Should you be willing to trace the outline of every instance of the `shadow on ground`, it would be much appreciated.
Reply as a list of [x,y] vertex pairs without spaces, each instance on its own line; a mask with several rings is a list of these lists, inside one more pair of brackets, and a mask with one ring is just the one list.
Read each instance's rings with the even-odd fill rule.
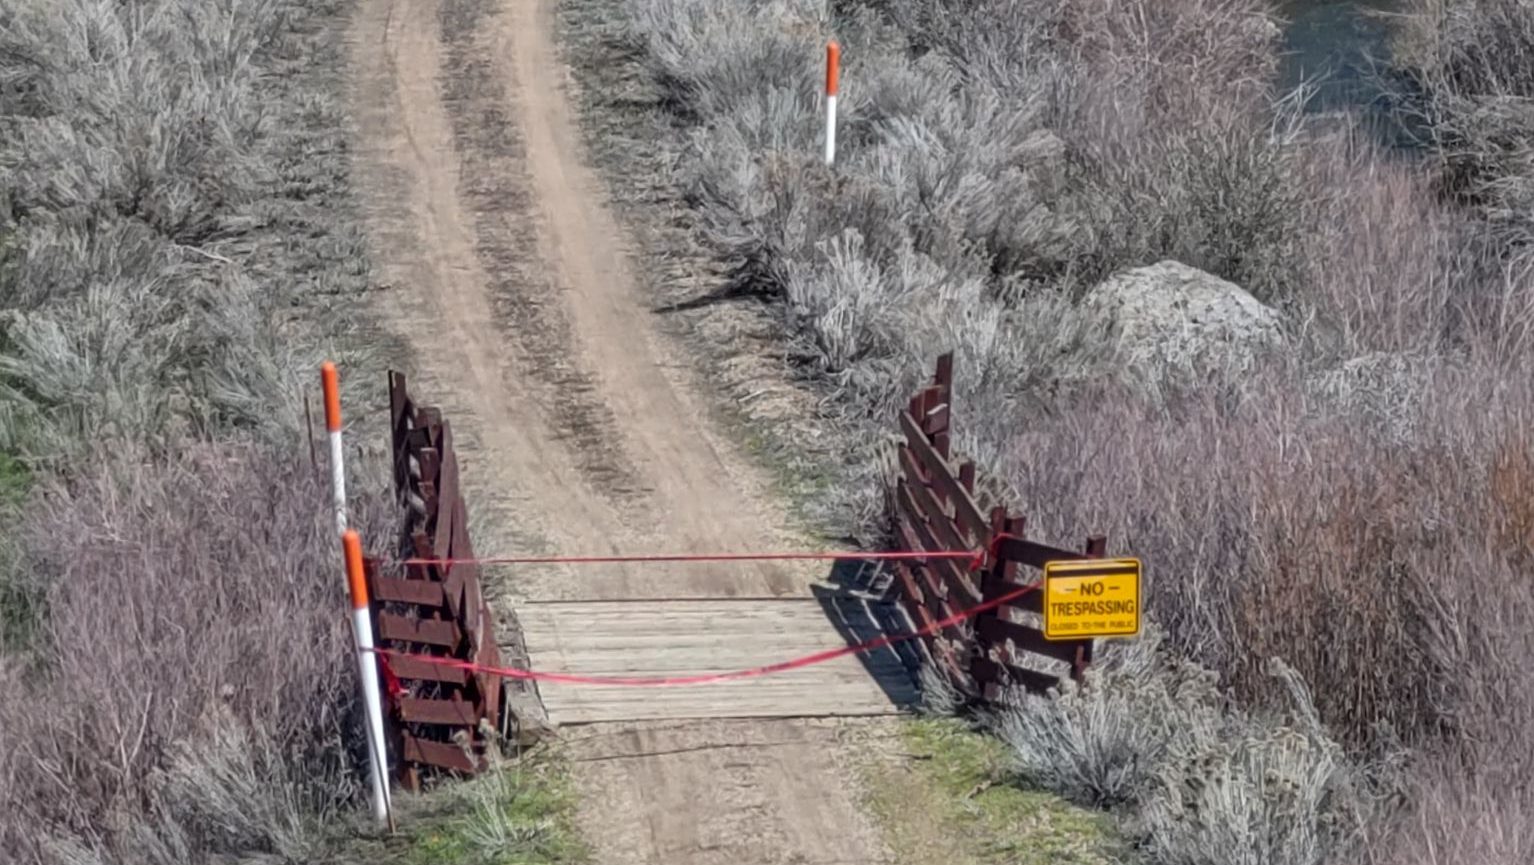
[[[849,646],[884,638],[913,634],[911,622],[888,590],[889,576],[878,563],[864,560],[839,561],[833,566],[824,583],[812,586],[812,592],[828,618]],[[857,655],[861,664],[895,706],[905,709],[915,707],[919,701],[918,675],[923,660],[921,647],[916,639],[906,639]]]

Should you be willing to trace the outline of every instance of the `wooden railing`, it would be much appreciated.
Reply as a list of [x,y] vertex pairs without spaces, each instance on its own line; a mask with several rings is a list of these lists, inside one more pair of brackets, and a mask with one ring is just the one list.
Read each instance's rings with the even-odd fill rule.
[[[916,628],[930,627],[962,611],[1014,593],[1031,583],[1020,575],[1024,568],[1041,570],[1048,561],[1102,558],[1107,543],[1103,537],[1089,537],[1080,551],[1071,551],[1028,540],[1026,517],[1011,514],[1004,505],[983,510],[976,497],[976,465],[969,461],[955,462],[951,453],[953,357],[940,357],[931,383],[914,395],[897,419],[905,440],[899,446],[899,469],[893,488],[894,528],[898,544],[907,551],[986,550],[982,567],[974,568],[957,559],[896,560],[896,590]],[[1093,640],[1046,641],[1040,619],[1042,590],[1033,589],[1004,605],[942,629],[923,641],[927,655],[957,685],[981,699],[994,700],[1010,686],[1042,690],[1056,685],[1061,674],[1079,678],[1093,658]]]
[[[450,428],[437,409],[417,405],[409,395],[404,375],[389,373],[394,484],[406,514],[400,535],[399,560],[429,560],[433,563],[406,564],[403,574],[384,576],[377,561],[368,565],[377,634],[381,648],[423,656],[435,656],[499,667],[495,622],[482,594],[479,567],[472,561],[440,562],[475,559],[468,531],[468,510],[460,487],[459,468]],[[406,657],[386,656],[386,664],[399,686],[388,702],[404,785],[417,787],[422,766],[473,774],[484,766],[485,731],[502,729],[502,686],[497,677]]]

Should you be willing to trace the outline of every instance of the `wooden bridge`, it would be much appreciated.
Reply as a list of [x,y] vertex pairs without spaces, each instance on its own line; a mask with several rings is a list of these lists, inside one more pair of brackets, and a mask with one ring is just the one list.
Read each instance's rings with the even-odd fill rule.
[[[497,633],[483,599],[449,427],[436,410],[413,403],[402,376],[390,375],[396,486],[409,514],[401,536],[401,565],[371,562],[376,630],[385,649],[409,655],[390,660],[396,742],[405,763],[474,772],[485,744],[480,723],[525,730],[544,726],[671,719],[866,716],[903,712],[917,701],[917,670],[933,663],[973,699],[992,699],[1006,687],[1048,688],[1062,675],[1079,676],[1091,659],[1092,640],[1045,641],[1040,630],[1040,593],[1019,581],[1020,567],[1042,568],[1047,561],[1102,557],[1105,541],[1090,537],[1078,552],[1025,540],[1026,522],[999,506],[983,510],[975,492],[976,466],[952,462],[950,451],[952,361],[944,357],[931,384],[915,395],[898,419],[904,435],[893,493],[893,533],[907,558],[895,560],[882,586],[825,584],[803,598],[529,602],[518,606],[512,627]],[[821,651],[859,644],[885,635],[901,638],[893,645],[754,677],[674,687],[561,683],[559,675],[656,679],[756,669]],[[463,664],[510,667],[555,677],[539,683],[511,680]],[[960,551],[984,551],[982,567],[949,557]],[[456,730],[469,735],[470,749],[450,744]]]
[[[753,669],[809,653],[878,637],[894,607],[846,595],[828,593],[824,598],[529,603],[518,612],[532,668],[544,673],[634,677],[669,677]],[[626,687],[540,683],[539,690],[549,720],[555,724],[668,719],[879,715],[897,712],[913,704],[917,696],[911,669],[893,647],[760,677],[683,687]]]

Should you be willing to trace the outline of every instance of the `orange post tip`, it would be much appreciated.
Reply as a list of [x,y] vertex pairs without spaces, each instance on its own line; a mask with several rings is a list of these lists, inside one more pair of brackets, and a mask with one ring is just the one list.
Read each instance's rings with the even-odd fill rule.
[[827,43],[826,92],[827,96],[834,96],[838,94],[839,86],[840,49],[838,41],[832,40]]
[[324,396],[327,432],[339,432],[341,428],[340,413],[340,400],[337,368],[333,362],[327,360],[321,364],[322,387]]
[[343,534],[342,538],[351,597],[355,611],[368,607],[368,593],[365,579],[360,536],[355,529],[347,529]]

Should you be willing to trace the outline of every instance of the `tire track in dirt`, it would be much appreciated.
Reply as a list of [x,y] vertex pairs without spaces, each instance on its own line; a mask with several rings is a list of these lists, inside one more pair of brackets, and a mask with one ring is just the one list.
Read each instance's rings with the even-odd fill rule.
[[[477,544],[483,553],[766,550],[793,543],[784,514],[764,493],[765,483],[718,436],[636,285],[629,256],[596,176],[586,165],[554,40],[554,0],[360,0],[353,26],[353,99],[359,124],[359,176],[367,191],[373,254],[389,290],[386,313],[414,349],[415,391],[442,404],[459,440]],[[582,800],[582,826],[603,865],[882,862],[887,856],[855,804],[834,722],[738,721],[588,726],[568,748]],[[499,598],[544,600],[801,595],[821,571],[775,563],[682,568],[520,569],[486,588]]]

